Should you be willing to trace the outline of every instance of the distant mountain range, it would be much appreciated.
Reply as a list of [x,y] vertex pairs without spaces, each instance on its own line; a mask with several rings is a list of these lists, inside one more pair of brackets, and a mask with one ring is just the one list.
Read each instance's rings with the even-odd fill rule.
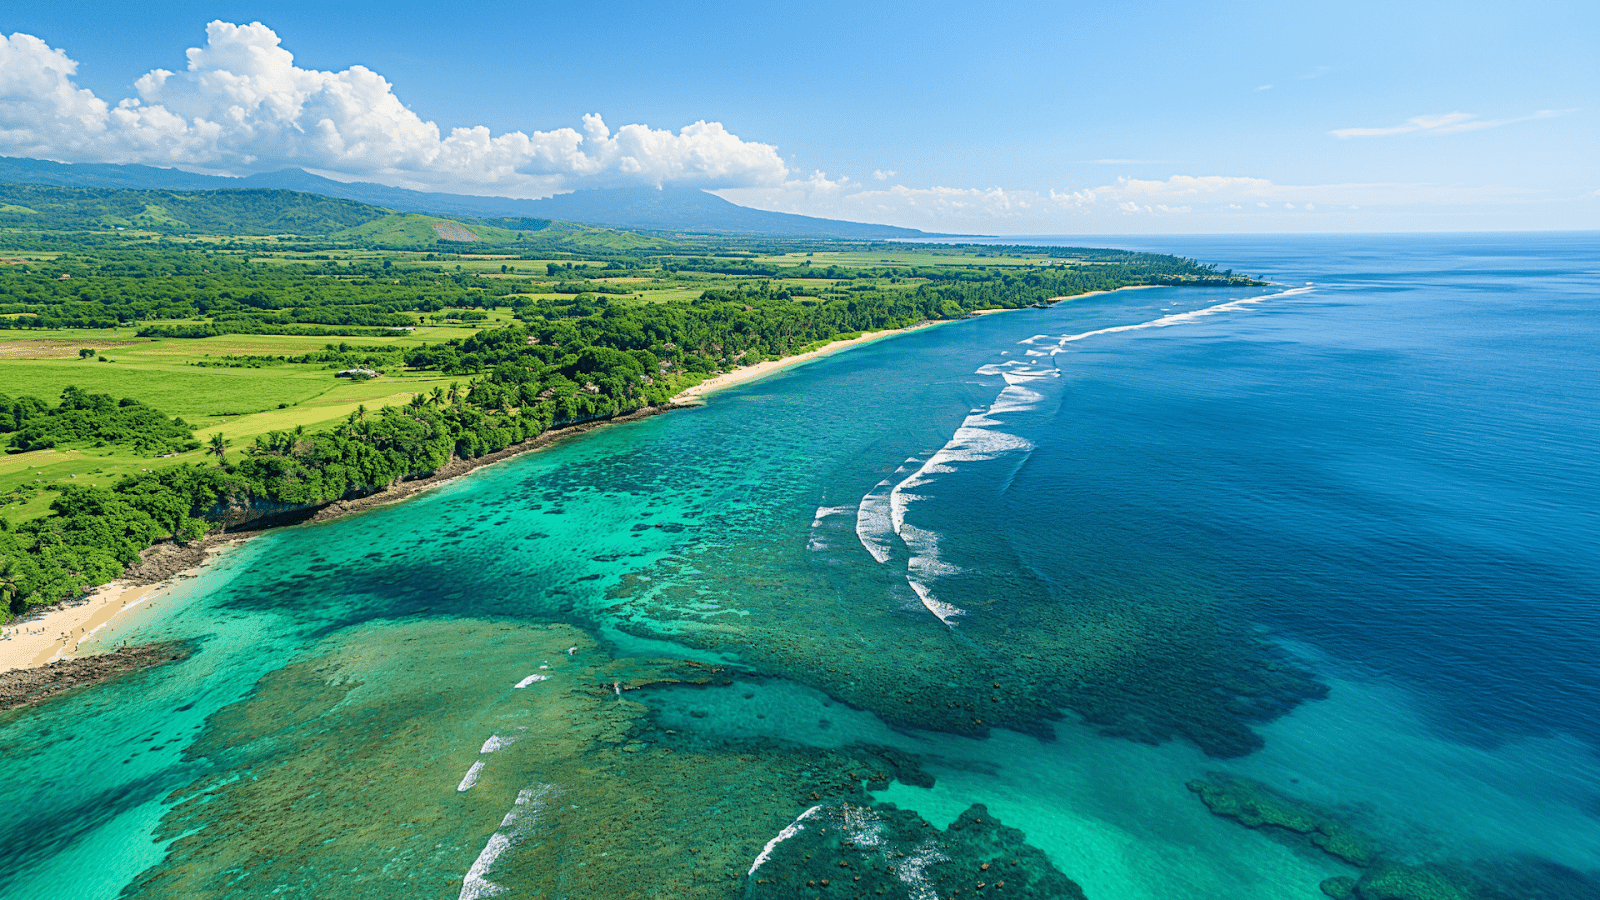
[[630,229],[692,233],[744,234],[865,240],[898,240],[936,236],[918,230],[766,211],[743,207],[700,189],[686,187],[601,189],[581,191],[535,200],[424,192],[369,183],[342,183],[293,168],[239,178],[202,175],[142,165],[66,164],[33,159],[0,157],[0,183],[41,184],[80,187],[181,191],[259,189],[283,189],[354,201],[406,212],[481,218],[538,218]]

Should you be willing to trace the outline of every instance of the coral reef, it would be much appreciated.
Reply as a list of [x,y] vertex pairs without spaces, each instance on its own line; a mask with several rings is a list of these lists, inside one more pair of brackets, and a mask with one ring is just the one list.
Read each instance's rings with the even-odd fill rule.
[[[172,843],[165,861],[141,874],[125,897],[250,897],[292,893],[323,898],[585,897],[595,900],[686,900],[739,897],[781,873],[804,871],[788,842],[767,843],[811,808],[854,822],[879,822],[901,842],[930,840],[948,862],[928,870],[941,898],[1031,886],[1023,897],[1074,897],[1070,883],[1013,829],[1005,828],[977,808],[941,834],[925,827],[912,814],[873,805],[866,788],[887,786],[891,778],[930,784],[911,757],[884,747],[812,748],[767,741],[723,741],[656,726],[639,690],[654,685],[724,683],[728,672],[693,662],[611,658],[579,628],[462,619],[359,624],[331,637],[315,652],[261,678],[250,696],[212,716],[188,756],[206,774],[177,794],[157,836]],[[841,889],[874,865],[858,852],[845,875],[821,875]],[[1003,859],[1009,871],[987,876]]]
[[1416,866],[1389,860],[1380,860],[1367,869],[1356,883],[1353,896],[1359,900],[1484,900],[1485,896],[1468,876],[1453,873],[1436,866]]
[[810,896],[828,898],[903,898],[909,900],[963,897],[996,897],[1029,900],[1084,900],[1081,888],[1054,867],[1041,851],[1028,845],[1022,832],[999,823],[981,803],[968,808],[943,833],[913,813],[886,803],[873,806],[844,804],[811,807],[781,831],[766,846],[749,873],[745,898],[780,900]]
[[1328,878],[1319,885],[1321,892],[1335,900],[1495,900],[1508,895],[1492,891],[1477,877],[1458,866],[1448,867],[1437,864],[1415,865],[1389,857],[1374,840],[1318,806],[1283,795],[1250,778],[1210,772],[1205,779],[1189,781],[1188,786],[1213,813],[1249,827],[1304,840],[1319,849],[1363,870],[1358,878],[1339,876]]

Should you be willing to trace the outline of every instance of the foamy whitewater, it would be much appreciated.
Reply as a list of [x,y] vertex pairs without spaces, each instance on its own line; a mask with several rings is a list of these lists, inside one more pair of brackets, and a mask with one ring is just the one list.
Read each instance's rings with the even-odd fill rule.
[[550,801],[560,795],[554,786],[540,784],[520,791],[511,810],[506,813],[500,824],[464,877],[458,900],[478,900],[499,895],[505,892],[505,888],[488,879],[488,875],[500,858],[517,844],[538,824],[540,815]]

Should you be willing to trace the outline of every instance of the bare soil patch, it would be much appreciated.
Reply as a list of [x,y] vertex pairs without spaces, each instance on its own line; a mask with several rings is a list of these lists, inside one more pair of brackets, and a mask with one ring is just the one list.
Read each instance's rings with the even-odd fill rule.
[[475,234],[464,227],[455,223],[437,222],[432,225],[441,240],[459,242],[475,242],[480,239]]
[[73,358],[78,356],[79,350],[87,347],[98,351],[147,343],[149,341],[99,341],[83,342],[46,339],[18,340],[0,341],[0,358],[13,359],[50,359]]

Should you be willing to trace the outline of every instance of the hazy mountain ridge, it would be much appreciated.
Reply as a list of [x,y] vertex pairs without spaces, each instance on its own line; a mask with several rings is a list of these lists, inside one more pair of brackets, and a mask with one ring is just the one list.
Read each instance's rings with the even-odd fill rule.
[[294,168],[239,178],[203,175],[142,165],[69,164],[33,159],[0,157],[0,182],[55,185],[68,187],[182,191],[260,189],[283,189],[348,200],[401,211],[445,216],[552,219],[621,228],[661,231],[889,240],[931,236],[918,230],[765,211],[739,206],[701,189],[669,186],[659,190],[647,187],[587,190],[535,200],[425,192],[363,182],[343,183]]

